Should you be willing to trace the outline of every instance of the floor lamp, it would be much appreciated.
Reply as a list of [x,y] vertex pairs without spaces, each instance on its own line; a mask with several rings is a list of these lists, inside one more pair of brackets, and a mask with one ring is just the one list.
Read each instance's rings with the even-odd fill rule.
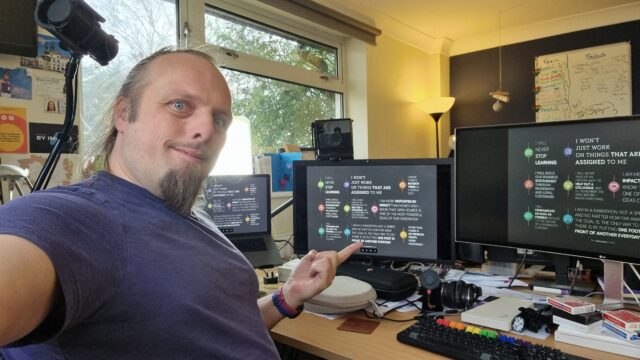
[[422,101],[418,104],[422,111],[430,115],[433,119],[435,123],[436,137],[436,149],[437,157],[440,158],[439,149],[439,134],[438,123],[442,115],[447,112],[451,109],[455,101],[455,97],[440,97],[436,98],[430,98]]

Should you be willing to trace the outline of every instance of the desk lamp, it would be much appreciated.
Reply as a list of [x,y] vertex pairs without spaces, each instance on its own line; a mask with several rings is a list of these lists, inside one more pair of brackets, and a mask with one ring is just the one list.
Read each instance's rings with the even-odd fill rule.
[[431,98],[421,101],[418,105],[422,111],[430,115],[433,119],[435,123],[436,137],[436,149],[437,157],[440,158],[439,151],[439,137],[438,124],[439,120],[443,114],[449,111],[452,107],[455,101],[455,97],[439,97],[437,98]]

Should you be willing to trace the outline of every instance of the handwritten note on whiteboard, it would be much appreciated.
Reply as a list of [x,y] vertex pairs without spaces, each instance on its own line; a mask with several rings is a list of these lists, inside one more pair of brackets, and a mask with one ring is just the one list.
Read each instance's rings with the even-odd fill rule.
[[535,60],[535,87],[536,121],[540,122],[544,121],[565,120],[632,115],[631,83],[631,45],[625,42],[560,53],[538,56]]

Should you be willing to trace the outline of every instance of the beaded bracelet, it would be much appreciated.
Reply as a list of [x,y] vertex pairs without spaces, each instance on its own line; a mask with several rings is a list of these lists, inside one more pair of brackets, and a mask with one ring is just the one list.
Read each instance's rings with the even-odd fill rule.
[[303,309],[303,305],[302,305],[296,309],[294,309],[289,305],[285,301],[283,293],[283,288],[278,288],[272,295],[272,300],[274,305],[279,312],[284,316],[292,319],[297,317],[301,313]]

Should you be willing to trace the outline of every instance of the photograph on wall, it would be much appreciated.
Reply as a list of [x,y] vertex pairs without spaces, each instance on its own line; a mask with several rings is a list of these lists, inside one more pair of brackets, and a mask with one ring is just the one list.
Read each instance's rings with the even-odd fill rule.
[[58,113],[65,114],[66,110],[66,100],[64,99],[58,99],[57,101],[57,105]]
[[48,113],[59,113],[58,99],[45,98],[44,101],[44,111]]
[[27,132],[26,109],[24,108],[8,107],[0,106],[0,153],[28,153],[27,142]]
[[44,97],[60,98],[65,96],[65,82],[64,78],[62,74],[57,74],[47,75],[39,73],[41,74],[34,74],[35,79],[34,88],[36,95]]
[[68,51],[64,50],[60,47],[60,41],[55,37],[46,35],[38,34],[38,56],[33,58],[29,57],[21,57],[20,61],[21,65],[26,67],[43,70],[64,73],[68,62],[70,61],[71,55]]
[[[29,123],[30,143],[30,153],[49,153],[56,141],[55,133],[62,131],[63,125],[61,124],[56,124],[34,123]],[[74,125],[71,131],[70,137],[71,135],[70,143],[66,144],[62,149],[62,153],[78,153],[79,144],[78,137],[78,126]]]
[[32,78],[25,68],[8,68],[0,67],[0,72],[1,76],[0,81],[0,97],[7,97],[16,99],[31,100],[32,98]]

